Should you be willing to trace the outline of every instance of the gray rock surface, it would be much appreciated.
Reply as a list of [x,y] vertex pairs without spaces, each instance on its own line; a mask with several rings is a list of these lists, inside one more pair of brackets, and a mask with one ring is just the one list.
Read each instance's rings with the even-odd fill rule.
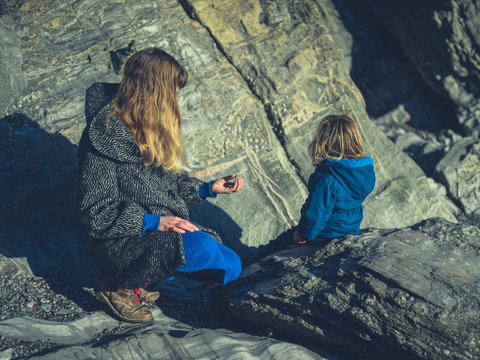
[[[24,276],[25,274],[22,268],[16,263],[11,259],[0,254],[0,272],[4,275],[10,279],[14,279],[18,276]],[[30,275],[32,274],[27,274]]]
[[[375,160],[377,180],[376,188],[366,203],[364,226],[387,227],[404,226],[414,218],[419,219],[426,214],[438,213],[453,219],[431,191],[421,170],[393,146],[368,118],[364,106],[363,99],[345,71],[342,61],[342,55],[333,42],[322,22],[322,14],[314,1],[306,1],[290,6],[288,2],[263,3],[249,0],[232,6],[231,2],[216,2],[214,9],[205,1],[188,1],[188,8],[193,18],[198,20],[208,29],[227,57],[243,77],[251,90],[265,105],[268,117],[278,138],[284,146],[288,158],[294,165],[305,182],[313,168],[307,155],[307,147],[321,118],[330,113],[347,113],[357,118],[366,143],[366,150]],[[435,201],[411,203],[409,196],[435,198]],[[280,40],[284,46],[277,46]]]
[[21,68],[22,60],[22,55],[20,39],[13,29],[14,25],[13,21],[8,18],[0,18],[0,37],[2,40],[0,43],[0,114],[4,113],[6,109],[10,106],[23,91],[27,84],[26,78]]
[[[146,0],[119,4],[84,0],[67,5],[55,0],[40,2],[30,0],[22,3],[15,12],[15,32],[21,40],[23,59],[22,70],[29,83],[27,89],[7,111],[10,116],[2,118],[2,142],[12,136],[23,145],[15,147],[15,158],[27,159],[31,156],[41,159],[38,167],[22,166],[22,171],[15,170],[15,160],[10,160],[1,173],[8,175],[0,190],[9,201],[3,204],[5,212],[15,203],[17,214],[29,213],[35,207],[58,208],[41,214],[60,212],[60,224],[51,224],[55,217],[39,220],[45,242],[63,241],[58,232],[72,236],[72,244],[83,239],[74,219],[75,200],[75,147],[84,125],[83,105],[86,88],[96,81],[120,81],[111,64],[110,52],[126,47],[134,39],[137,49],[159,45],[177,58],[190,72],[190,82],[179,94],[188,159],[186,170],[205,180],[231,173],[242,174],[247,184],[240,194],[220,197],[210,204],[206,203],[192,209],[195,219],[219,230],[229,245],[246,259],[251,258],[257,246],[264,244],[297,222],[300,208],[306,196],[305,182],[312,168],[305,149],[321,116],[334,112],[347,112],[358,118],[366,142],[367,152],[374,157],[378,180],[376,189],[366,205],[364,226],[406,226],[432,216],[454,217],[430,187],[423,173],[413,161],[400,151],[368,120],[362,97],[344,70],[342,56],[322,22],[315,1],[291,4],[287,2],[269,3],[251,1],[235,2],[216,2],[214,8],[201,1],[164,1],[156,4]],[[21,227],[28,233],[30,220],[18,225],[18,216],[14,219],[6,217],[7,239]],[[31,147],[35,123],[44,131],[39,138],[50,144]],[[11,123],[19,118],[27,129],[11,131]],[[21,249],[11,256],[27,256],[29,250]],[[49,161],[45,147],[56,151]]]
[[478,139],[465,138],[455,144],[436,166],[436,170],[439,176],[448,187],[452,198],[456,199],[462,207],[466,214],[480,217],[480,144]]
[[393,231],[383,230],[369,230],[357,236],[352,236],[317,245],[294,246],[266,257],[246,268],[240,280],[228,288],[226,310],[252,322],[311,339],[317,343],[325,343],[354,350],[361,357],[398,359],[413,358],[436,359],[476,359],[480,354],[478,345],[480,309],[479,295],[480,285],[479,228],[453,224],[436,218],[411,228]]
[[445,0],[433,2],[419,2],[411,0],[400,3],[392,0],[383,1],[371,0],[361,3],[350,0],[346,0],[352,10],[363,15],[368,19],[391,33],[418,70],[427,84],[446,99],[455,105],[459,122],[466,130],[470,130],[480,125],[480,107],[479,103],[480,87],[480,38],[479,34],[480,24],[480,7],[477,1],[463,0]]
[[[116,82],[120,80],[110,54],[135,41],[137,49],[158,45],[176,57],[189,71],[189,83],[179,94],[188,161],[184,169],[205,180],[231,173],[241,174],[247,182],[243,191],[192,207],[193,218],[219,231],[227,244],[248,261],[260,247],[296,223],[306,193],[305,182],[312,169],[306,150],[319,119],[328,113],[349,113],[358,119],[368,152],[374,158],[378,181],[376,188],[366,204],[364,227],[404,227],[434,216],[455,220],[453,207],[447,207],[422,170],[369,120],[362,95],[350,79],[342,55],[338,47],[349,49],[352,38],[343,32],[338,11],[329,1],[262,1],[144,0],[117,2],[82,0],[66,3],[59,0],[4,0],[0,5],[0,32],[7,41],[0,43],[0,78],[8,76],[9,81],[0,83],[0,91],[10,94],[0,102],[0,248],[2,269],[16,279],[31,274],[68,283],[79,289],[90,285],[95,272],[85,249],[85,237],[76,220],[76,146],[85,123],[83,112],[85,91],[94,81]],[[397,349],[400,355],[439,358],[458,353],[466,359],[478,356],[478,349],[468,341],[476,341],[478,313],[472,294],[478,290],[468,276],[475,276],[476,256],[471,251],[479,248],[456,227],[461,236],[453,235],[440,244],[437,235],[423,236],[409,230],[389,234],[386,230],[372,230],[343,242],[336,241],[319,251],[307,247],[274,256],[250,267],[234,292],[239,300],[229,299],[245,312],[245,319],[277,328],[299,343],[298,335],[322,344],[346,346],[357,352],[383,355]],[[213,320],[210,328],[199,320],[197,291],[187,286],[171,284],[161,289],[175,297],[171,310],[178,321],[165,320],[162,311],[153,306],[158,322],[146,327],[133,326],[119,327],[98,311],[98,303],[90,299],[81,305],[88,317],[63,324],[49,322],[52,318],[81,317],[77,304],[67,306],[68,298],[44,303],[12,294],[11,319],[0,321],[0,329],[14,347],[1,349],[0,358],[17,354],[20,346],[46,348],[44,358],[87,358],[138,355],[212,358],[212,351],[226,358],[335,358],[315,349],[222,328]],[[391,116],[393,122],[416,124],[410,107],[405,106]],[[274,316],[248,298],[258,299],[268,298]],[[431,226],[428,230],[448,233],[454,225]],[[258,296],[248,287],[252,278],[262,286]],[[39,319],[31,320],[20,315],[38,310]],[[409,267],[397,280],[394,266]],[[450,268],[440,261],[446,253],[453,261]],[[379,70],[378,77],[387,76],[394,66]],[[267,293],[277,289],[288,302]],[[389,88],[384,82],[375,92],[385,94]],[[456,308],[471,311],[460,320]],[[180,299],[193,296],[181,310]],[[352,69],[357,49],[352,47]],[[433,260],[417,256],[435,254]],[[71,344],[77,334],[82,343]],[[413,146],[410,135],[404,143]],[[393,78],[403,80],[402,71]],[[71,301],[81,303],[75,295]]]
[[[135,359],[147,357],[157,359],[265,359],[325,359],[334,360],[339,359],[312,346],[305,346],[245,331],[225,328],[222,321],[195,323],[195,318],[198,318],[212,285],[208,283],[178,277],[173,281],[161,284],[162,297],[170,297],[174,305],[164,307],[165,300],[161,300],[158,304],[161,308],[151,305],[155,319],[153,323],[147,325],[122,323],[101,311],[85,312],[76,320],[67,322],[55,321],[25,317],[16,317],[0,321],[0,339],[13,339],[17,342],[38,344],[44,347],[43,352],[30,354],[29,358],[50,359]],[[5,359],[10,359],[13,353],[11,348],[0,352]],[[189,320],[181,319],[179,313],[185,313]],[[16,352],[16,358],[23,354]]]
[[33,356],[32,359],[55,359],[62,360],[66,358],[73,359],[98,359],[102,358],[111,359],[131,359],[144,358],[146,353],[151,358],[160,360],[179,359],[205,360],[216,359],[235,360],[233,359],[258,360],[321,360],[326,358],[299,346],[292,344],[284,343],[268,338],[261,339],[257,337],[221,329],[214,330],[210,329],[186,329],[180,325],[174,326],[165,326],[162,322],[155,325],[133,329],[117,335],[115,339],[107,343],[98,343],[94,342],[88,346],[74,346],[43,355]]

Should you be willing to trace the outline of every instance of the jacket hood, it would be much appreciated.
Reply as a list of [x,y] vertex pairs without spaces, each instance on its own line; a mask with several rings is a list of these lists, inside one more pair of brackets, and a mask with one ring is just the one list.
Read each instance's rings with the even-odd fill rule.
[[118,83],[111,83],[97,82],[92,85],[88,88],[86,92],[85,105],[85,113],[87,125],[91,122],[96,115],[100,112],[105,105],[110,103],[116,96],[119,90],[120,84]]
[[88,138],[92,146],[96,151],[105,156],[121,162],[142,162],[143,160],[138,146],[131,133],[127,130],[116,116],[112,115],[108,108],[108,103],[102,109],[91,121],[87,128]]
[[374,189],[375,181],[375,175],[373,165],[373,159],[370,157],[366,157],[358,160],[352,159],[327,160],[318,165],[317,170],[330,173],[343,187],[346,191],[350,193],[354,199],[363,201]]
[[116,116],[112,115],[108,108],[114,99],[118,91],[119,84],[101,83],[95,83],[86,91],[85,112],[87,125],[86,132],[87,138],[93,148],[99,153],[114,160],[125,162],[140,162],[143,160],[137,144],[131,133],[127,130]]

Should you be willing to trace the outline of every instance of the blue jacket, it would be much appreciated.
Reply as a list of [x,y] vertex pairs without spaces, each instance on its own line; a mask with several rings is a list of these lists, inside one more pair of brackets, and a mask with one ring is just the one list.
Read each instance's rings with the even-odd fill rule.
[[313,240],[319,237],[328,238],[333,238],[350,234],[358,234],[360,230],[360,225],[363,218],[363,211],[362,204],[367,196],[373,191],[375,183],[375,176],[372,158],[368,157],[359,160],[351,159],[327,160],[320,163],[309,179],[308,186],[309,195],[301,209],[301,217],[297,229],[302,237],[308,240]]

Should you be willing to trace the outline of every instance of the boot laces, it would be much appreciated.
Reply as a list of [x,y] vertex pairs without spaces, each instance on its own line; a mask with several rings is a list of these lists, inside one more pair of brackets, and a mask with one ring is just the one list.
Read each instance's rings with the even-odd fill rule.
[[138,298],[138,294],[140,290],[138,287],[137,289],[131,290],[132,295],[134,299],[135,304],[140,302],[139,296]]

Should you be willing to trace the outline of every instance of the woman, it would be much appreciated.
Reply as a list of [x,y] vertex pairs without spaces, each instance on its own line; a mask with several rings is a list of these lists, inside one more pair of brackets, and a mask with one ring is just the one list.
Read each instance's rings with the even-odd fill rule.
[[105,86],[94,86],[87,92],[86,109],[87,123],[79,147],[79,210],[82,224],[88,233],[91,254],[100,271],[100,275],[95,287],[96,296],[106,304],[119,319],[130,322],[149,322],[153,320],[152,312],[141,306],[141,301],[155,300],[159,293],[146,290],[146,286],[157,283],[177,270],[190,271],[209,269],[223,270],[223,284],[239,276],[241,269],[240,259],[234,252],[215,240],[219,238],[213,231],[194,224],[189,221],[188,205],[217,194],[228,194],[241,190],[243,183],[242,178],[232,175],[206,183],[181,172],[183,149],[177,91],[186,85],[187,75],[185,70],[172,56],[157,48],[149,48],[140,51],[131,56],[125,64],[123,78],[116,96],[103,107],[98,106],[107,95],[101,93]]

